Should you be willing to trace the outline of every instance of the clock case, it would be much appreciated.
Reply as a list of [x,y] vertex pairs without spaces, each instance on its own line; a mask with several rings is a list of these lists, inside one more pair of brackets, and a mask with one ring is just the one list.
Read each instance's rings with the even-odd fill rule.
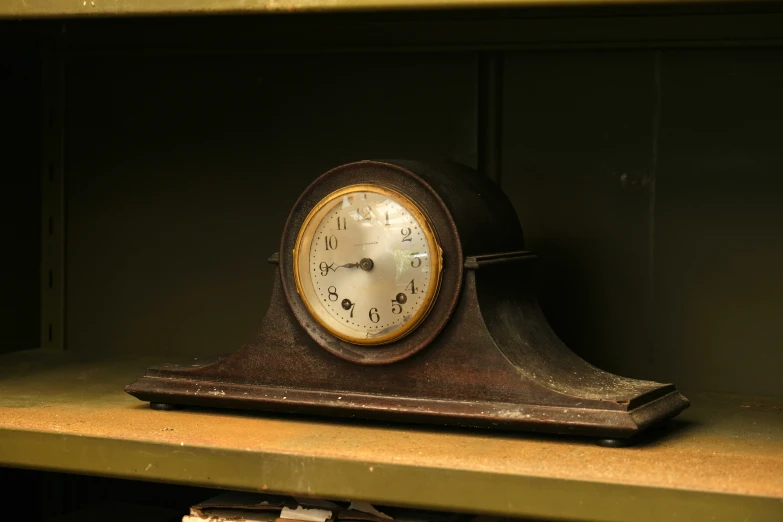
[[[552,331],[538,305],[533,285],[536,256],[526,250],[519,221],[507,197],[492,181],[461,164],[427,164],[409,161],[363,161],[342,166],[325,173],[306,190],[294,206],[283,233],[280,254],[269,259],[276,268],[270,305],[254,338],[232,354],[206,364],[166,364],[149,368],[144,376],[124,389],[157,409],[171,409],[186,405],[271,411],[591,436],[615,445],[684,410],[690,404],[673,385],[616,376],[592,366],[572,352]],[[351,345],[332,336],[306,312],[293,279],[293,242],[308,211],[327,194],[353,183],[377,183],[400,191],[417,203],[430,219],[443,249],[443,268],[440,292],[427,318],[409,335],[385,346]]]

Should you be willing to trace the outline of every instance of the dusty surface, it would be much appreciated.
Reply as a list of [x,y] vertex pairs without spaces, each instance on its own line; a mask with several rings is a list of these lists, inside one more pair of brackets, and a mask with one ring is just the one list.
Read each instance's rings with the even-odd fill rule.
[[[122,391],[123,386],[136,378],[151,361],[77,362],[72,356],[36,353],[17,353],[0,358],[0,432],[34,432],[150,442],[164,446],[195,447],[281,456],[289,455],[366,463],[371,472],[373,466],[400,464],[428,468],[567,479],[783,498],[783,400],[707,394],[687,394],[694,405],[664,430],[635,447],[620,449],[600,448],[588,440],[349,421],[330,421],[308,417],[198,410],[155,412]],[[0,465],[14,449],[0,446]]]

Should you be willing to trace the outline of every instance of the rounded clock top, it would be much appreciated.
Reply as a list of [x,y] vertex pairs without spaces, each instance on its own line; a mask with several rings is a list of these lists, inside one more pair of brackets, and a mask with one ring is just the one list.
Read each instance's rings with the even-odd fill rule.
[[518,220],[507,198],[492,181],[469,168],[455,164],[429,164],[407,161],[363,161],[337,167],[318,178],[303,193],[292,209],[284,229],[280,253],[280,268],[283,290],[296,319],[317,343],[336,356],[361,364],[388,364],[410,356],[427,346],[443,329],[455,309],[462,283],[464,256],[523,250],[524,244]]

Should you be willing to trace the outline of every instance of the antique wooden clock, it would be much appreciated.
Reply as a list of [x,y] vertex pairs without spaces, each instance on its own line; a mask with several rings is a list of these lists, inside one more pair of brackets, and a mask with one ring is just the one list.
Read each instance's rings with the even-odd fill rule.
[[337,167],[315,180],[295,203],[284,229],[279,253],[269,260],[277,266],[270,306],[255,338],[233,354],[202,366],[161,365],[152,368],[125,390],[159,410],[191,405],[262,410],[594,436],[615,445],[656,423],[678,414],[690,404],[673,385],[620,377],[595,368],[570,351],[555,335],[538,307],[532,284],[534,255],[525,249],[522,230],[512,205],[496,184],[467,167],[454,164],[427,164],[410,161],[362,161]]

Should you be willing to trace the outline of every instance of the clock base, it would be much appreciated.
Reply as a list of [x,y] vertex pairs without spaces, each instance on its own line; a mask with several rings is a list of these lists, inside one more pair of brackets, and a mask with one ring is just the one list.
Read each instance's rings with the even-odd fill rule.
[[205,365],[163,365],[150,368],[143,377],[125,388],[127,392],[152,405],[188,405],[282,412],[588,436],[605,439],[610,447],[680,413],[690,404],[673,385],[625,378],[601,371],[575,355],[554,334],[540,311],[532,289],[532,254],[525,252],[468,257],[460,302],[444,331],[424,350],[401,361],[384,365],[366,366],[338,358],[315,343],[294,318],[282,294],[279,273],[276,279],[270,306],[255,340],[229,356]]
[[[288,413],[312,414],[331,417],[368,419],[463,427],[529,431],[544,433],[567,434],[596,437],[599,445],[607,447],[623,447],[633,442],[629,437],[657,421],[669,412],[682,408],[683,398],[679,393],[673,392],[630,411],[620,411],[527,405],[489,401],[473,402],[460,402],[393,396],[369,396],[362,394],[245,385],[151,377],[147,376],[134,383],[134,395],[141,398],[147,396],[168,396],[179,403],[151,403],[150,408],[157,410],[177,410],[184,404],[201,406]],[[610,433],[616,438],[607,438]]]

